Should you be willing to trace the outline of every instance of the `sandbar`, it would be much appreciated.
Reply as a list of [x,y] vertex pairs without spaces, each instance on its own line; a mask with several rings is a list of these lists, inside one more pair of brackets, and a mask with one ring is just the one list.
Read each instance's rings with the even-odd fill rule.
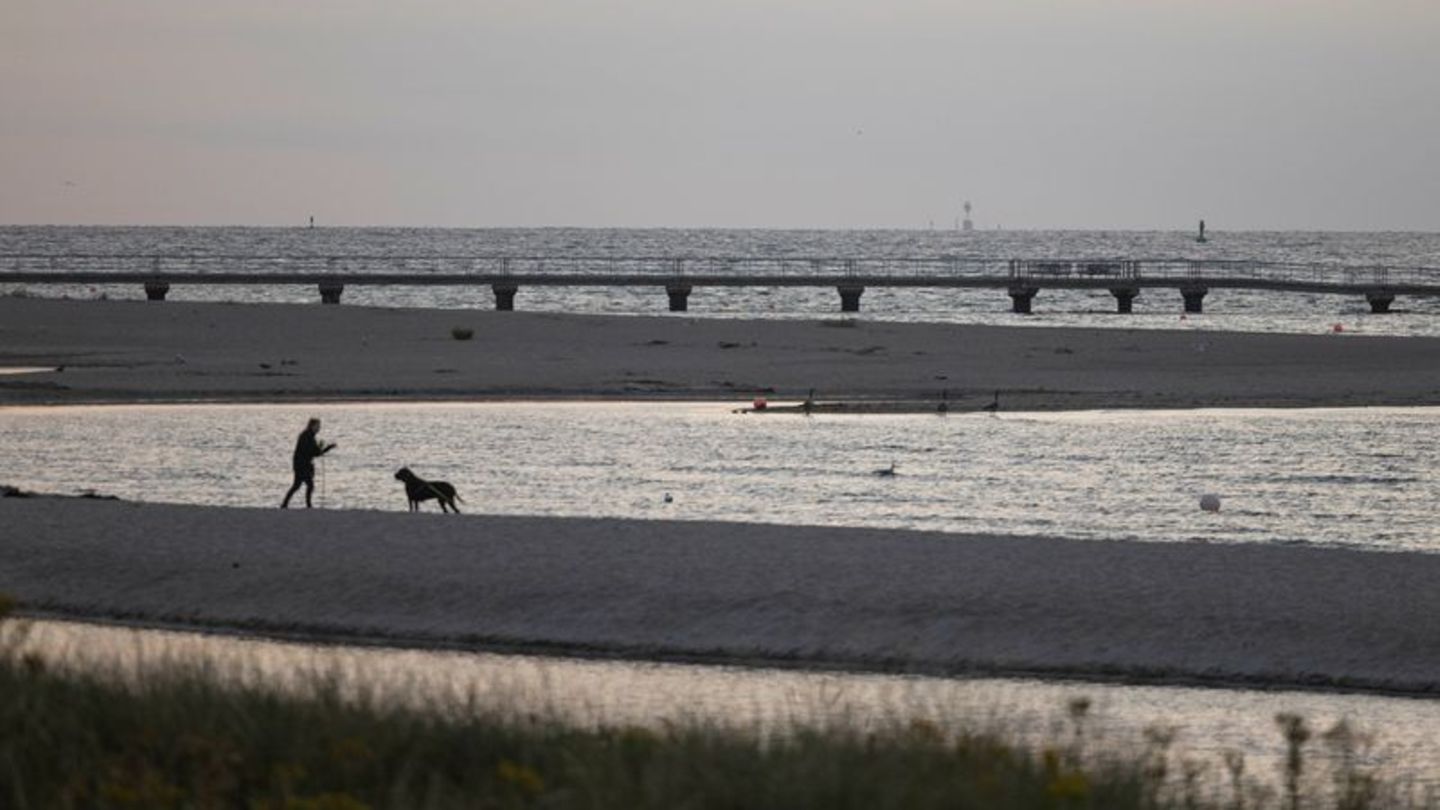
[[[0,405],[156,401],[250,401],[548,399],[673,399],[750,401],[757,395],[788,401],[802,399],[813,389],[819,406],[833,408],[932,409],[943,395],[957,411],[982,408],[997,396],[1006,410],[1305,406],[1440,405],[1440,339],[1349,335],[1282,335],[1183,330],[1084,329],[893,323],[837,318],[808,321],[738,320],[281,304],[61,300],[0,297],[0,366],[53,367],[57,371],[0,377]],[[451,335],[456,328],[472,332],[466,341]]]
[[943,674],[1022,674],[1160,682],[1340,689],[1433,694],[1440,682],[1440,555],[1237,544],[1139,543],[728,523],[205,507],[81,499],[0,497],[0,589],[45,615],[244,631],[265,635],[396,645]]

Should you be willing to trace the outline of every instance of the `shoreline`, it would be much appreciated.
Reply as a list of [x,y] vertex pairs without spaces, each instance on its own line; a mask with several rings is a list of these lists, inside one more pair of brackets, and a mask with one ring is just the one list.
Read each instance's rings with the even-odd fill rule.
[[[0,376],[0,406],[151,402],[446,401],[543,400],[750,402],[756,395],[797,404],[814,388],[817,404],[832,412],[926,412],[946,400],[954,413],[983,409],[997,393],[1006,411],[1440,405],[1440,338],[1345,335],[1287,335],[1201,331],[894,323],[849,319],[782,321],[451,310],[389,309],[346,306],[22,299],[0,297],[0,366],[51,367],[59,371]],[[463,325],[474,338],[456,341],[450,329]]]
[[1177,544],[760,524],[204,507],[76,498],[0,498],[0,515],[15,537],[0,548],[0,590],[17,598],[29,614],[348,644],[956,677],[1014,677],[1429,696],[1440,690],[1440,628],[1428,619],[1440,610],[1440,555],[1239,544]]
[[1063,668],[1016,668],[975,663],[961,668],[936,668],[900,661],[883,664],[780,657],[638,651],[614,648],[568,646],[522,641],[454,641],[373,635],[334,629],[310,629],[199,623],[174,620],[65,612],[59,609],[27,610],[22,604],[13,615],[19,619],[130,630],[202,635],[217,638],[327,648],[350,648],[360,650],[469,653],[544,659],[733,668],[821,674],[873,675],[960,680],[1020,680],[1112,686],[1138,686],[1194,689],[1369,696],[1433,701],[1440,687],[1403,688],[1378,682],[1334,682],[1320,675],[1298,680],[1209,676],[1202,673],[1165,673],[1136,671],[1109,671]]
[[[528,391],[511,394],[458,395],[435,396],[420,394],[323,396],[312,394],[174,398],[161,395],[143,395],[102,399],[26,402],[7,402],[0,398],[0,412],[9,409],[168,407],[247,405],[257,406],[401,404],[424,405],[508,404],[623,405],[714,405],[754,414],[805,415],[803,403],[792,398],[770,400],[765,408],[757,409],[748,401],[696,395],[622,395],[584,394],[541,396]],[[1071,400],[1068,406],[1051,399],[1023,408],[1005,408],[1007,414],[1140,412],[1193,411],[1266,411],[1384,409],[1399,410],[1440,407],[1440,400],[1397,403],[1347,402],[1316,402],[1300,398],[1249,400],[1221,405],[1163,404],[1130,407],[1084,406],[1081,400]],[[927,400],[853,399],[816,402],[810,413],[830,415],[903,415],[934,414],[934,403]],[[957,407],[947,411],[952,417],[988,413],[987,409]],[[1015,399],[1025,401],[1024,391]]]

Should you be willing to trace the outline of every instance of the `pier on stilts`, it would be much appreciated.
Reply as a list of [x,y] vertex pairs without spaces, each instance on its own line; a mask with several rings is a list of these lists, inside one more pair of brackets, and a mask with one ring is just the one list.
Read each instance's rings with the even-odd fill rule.
[[1373,313],[1386,313],[1399,296],[1440,296],[1440,268],[1348,265],[1237,260],[1110,258],[1058,258],[896,257],[872,258],[675,256],[432,256],[347,255],[342,256],[73,254],[0,254],[0,285],[137,285],[151,301],[163,301],[175,285],[311,286],[325,304],[340,304],[345,289],[360,286],[438,286],[490,288],[496,310],[514,310],[521,290],[533,287],[649,287],[665,292],[670,312],[688,312],[693,292],[707,288],[831,288],[837,292],[840,312],[860,312],[863,292],[878,288],[996,289],[1007,293],[1013,313],[1030,314],[1046,290],[1104,290],[1114,297],[1117,313],[1131,313],[1140,294],[1176,293],[1183,312],[1200,313],[1209,291],[1225,289],[1314,293],[1364,297]]

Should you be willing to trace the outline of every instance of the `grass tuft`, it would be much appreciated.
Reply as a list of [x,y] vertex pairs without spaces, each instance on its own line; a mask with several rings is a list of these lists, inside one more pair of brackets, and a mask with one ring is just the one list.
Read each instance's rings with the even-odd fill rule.
[[[693,722],[641,727],[579,728],[551,717],[520,714],[472,701],[466,709],[398,706],[347,686],[341,678],[317,673],[291,689],[233,677],[209,667],[172,661],[139,677],[61,665],[22,649],[24,623],[12,618],[14,600],[0,596],[0,808],[264,808],[351,810],[362,808],[674,808],[1095,808],[1135,810],[1301,807],[1367,808],[1416,807],[1356,767],[1334,775],[1330,790],[1302,790],[1308,728],[1293,715],[1279,721],[1293,756],[1284,767],[1284,791],[1266,791],[1245,773],[1243,756],[1227,755],[1225,775],[1206,783],[1202,764],[1174,760],[1174,728],[1154,728],[1143,751],[1128,755],[1105,750],[1087,726],[1091,703],[1081,698],[1068,703],[1067,726],[1037,748],[1017,745],[999,733],[950,729],[931,720],[895,721],[874,728],[843,722],[764,733]],[[1346,725],[1321,737],[1353,766],[1365,741]]]

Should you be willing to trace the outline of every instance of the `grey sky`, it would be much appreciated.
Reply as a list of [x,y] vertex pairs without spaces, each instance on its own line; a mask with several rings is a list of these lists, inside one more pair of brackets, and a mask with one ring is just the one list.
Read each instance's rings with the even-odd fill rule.
[[970,198],[980,228],[1189,228],[1202,216],[1215,229],[1440,229],[1440,4],[1432,0],[952,0],[724,0],[482,0],[409,3],[333,0],[288,3],[227,0],[7,0],[0,9],[0,223],[195,224],[299,224],[312,213],[320,224],[474,226],[514,225],[808,227],[949,227]]

